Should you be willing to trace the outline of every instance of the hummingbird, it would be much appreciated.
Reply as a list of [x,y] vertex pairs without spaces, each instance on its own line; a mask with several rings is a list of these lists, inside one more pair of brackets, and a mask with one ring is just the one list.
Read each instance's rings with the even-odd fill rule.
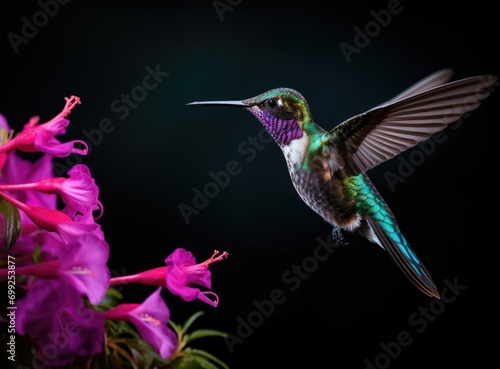
[[207,101],[191,102],[188,106],[224,106],[239,107],[252,113],[271,135],[283,153],[293,185],[301,199],[315,212],[331,225],[333,239],[338,243],[344,243],[342,232],[356,232],[384,250],[416,288],[429,297],[440,298],[440,294],[429,272],[413,250],[400,229],[394,215],[366,173],[367,171],[425,140],[429,139],[431,135],[446,128],[449,124],[458,120],[466,113],[476,109],[482,100],[489,96],[497,79],[495,75],[479,75],[449,82],[454,71],[450,68],[444,68],[433,73],[415,83],[391,99],[369,110],[349,118],[327,131],[315,122],[308,104],[302,94],[291,88],[276,88],[243,100]]

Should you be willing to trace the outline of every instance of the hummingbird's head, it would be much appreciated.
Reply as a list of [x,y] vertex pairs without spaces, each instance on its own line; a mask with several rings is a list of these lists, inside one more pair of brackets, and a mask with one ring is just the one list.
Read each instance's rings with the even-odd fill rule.
[[289,88],[277,88],[268,91],[256,96],[242,101],[247,106],[247,110],[251,111],[255,116],[259,112],[266,112],[266,115],[283,120],[289,120],[294,119],[300,122],[311,120],[311,116],[308,105],[304,97],[298,92]]
[[197,106],[220,105],[241,107],[249,111],[256,117],[272,136],[280,146],[287,146],[292,140],[301,138],[304,134],[304,127],[307,123],[312,122],[312,117],[307,103],[303,96],[298,92],[289,88],[277,88],[265,92],[254,97],[239,101],[222,101],[194,102],[187,105]]

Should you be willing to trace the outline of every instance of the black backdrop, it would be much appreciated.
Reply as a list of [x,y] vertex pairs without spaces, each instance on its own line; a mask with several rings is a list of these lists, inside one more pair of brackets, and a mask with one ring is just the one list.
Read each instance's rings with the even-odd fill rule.
[[[442,135],[370,171],[369,175],[397,217],[404,233],[448,299],[440,304],[418,292],[379,248],[356,236],[346,236],[350,246],[336,250],[328,257],[313,252],[330,233],[330,228],[302,202],[293,189],[280,150],[262,134],[260,124],[248,113],[234,109],[185,107],[190,101],[247,98],[274,87],[290,87],[299,90],[307,99],[317,122],[327,129],[386,100],[428,74],[446,66],[455,69],[454,79],[479,74],[498,73],[496,12],[486,2],[446,5],[420,1],[356,2],[260,2],[223,0],[190,2],[109,1],[102,4],[74,0],[49,9],[47,17],[40,14],[44,1],[0,6],[1,53],[0,111],[17,130],[33,115],[39,115],[44,122],[60,111],[66,95],[77,94],[83,101],[70,116],[71,123],[64,139],[87,139],[92,152],[84,159],[100,188],[100,198],[106,211],[100,221],[111,248],[110,269],[128,274],[163,265],[164,257],[179,246],[192,251],[199,261],[209,257],[214,249],[229,251],[229,259],[211,266],[213,286],[221,301],[215,310],[199,301],[187,303],[165,292],[164,297],[178,323],[200,308],[206,313],[195,325],[227,331],[235,337],[231,345],[218,338],[197,343],[225,361],[231,368],[270,367],[323,367],[366,368],[366,360],[390,368],[449,367],[467,362],[479,365],[494,356],[486,332],[497,333],[491,307],[497,290],[492,287],[494,241],[483,240],[490,232],[491,216],[484,210],[493,205],[494,192],[491,161],[494,125],[498,120],[498,95],[494,95],[459,125],[448,128]],[[128,301],[141,301],[153,289],[129,284],[123,291]],[[180,205],[200,208],[198,213],[183,217]],[[381,358],[384,344],[395,352],[389,363]],[[58,160],[61,171],[75,163],[74,158]],[[198,191],[210,195],[206,201],[194,198]],[[392,343],[398,339],[407,345],[398,351]],[[36,29],[24,25],[27,21],[38,22]],[[447,285],[459,284],[452,293]],[[153,73],[157,80],[144,78]]]

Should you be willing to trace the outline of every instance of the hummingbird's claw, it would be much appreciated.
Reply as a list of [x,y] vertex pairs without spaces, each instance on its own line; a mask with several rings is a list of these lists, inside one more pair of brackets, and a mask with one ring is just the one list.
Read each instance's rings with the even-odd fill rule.
[[343,246],[348,245],[348,242],[346,242],[343,236],[341,227],[337,226],[334,226],[332,230],[332,234],[333,240],[336,244]]

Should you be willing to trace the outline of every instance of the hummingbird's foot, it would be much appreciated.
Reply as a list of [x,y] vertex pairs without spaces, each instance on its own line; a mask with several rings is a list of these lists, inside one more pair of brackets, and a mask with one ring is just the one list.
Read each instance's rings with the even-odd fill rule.
[[334,226],[332,230],[333,243],[334,242],[342,246],[344,246],[348,244],[349,243],[345,241],[343,236],[341,227],[337,226]]

